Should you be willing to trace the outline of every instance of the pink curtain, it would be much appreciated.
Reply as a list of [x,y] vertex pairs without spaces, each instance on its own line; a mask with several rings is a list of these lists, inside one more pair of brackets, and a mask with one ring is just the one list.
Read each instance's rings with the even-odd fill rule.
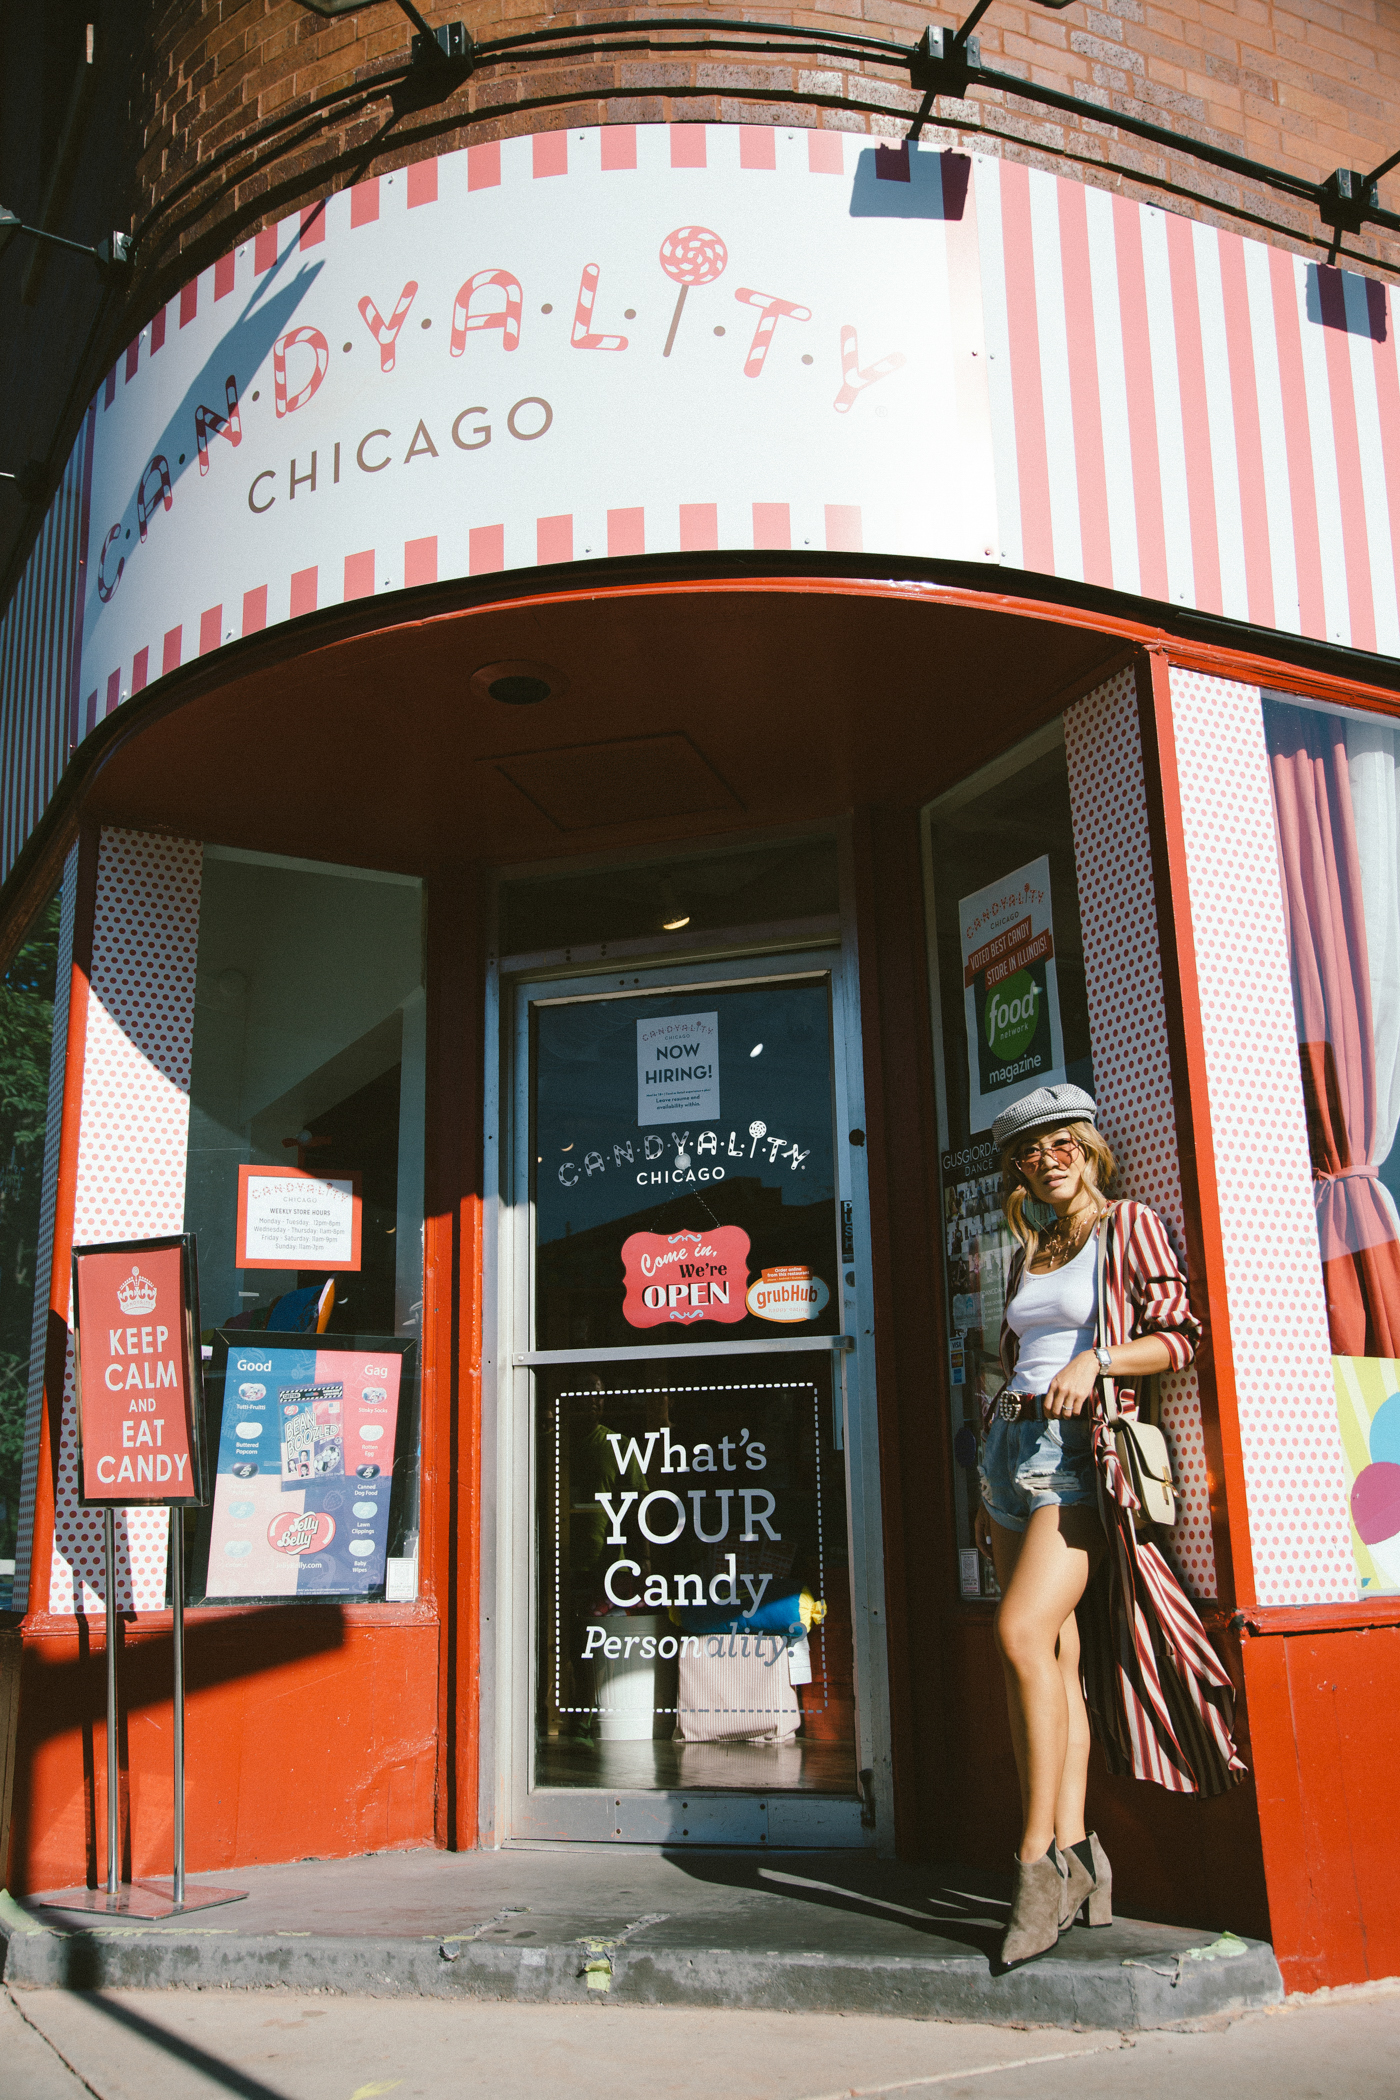
[[1400,1250],[1393,1233],[1393,1213],[1370,1160],[1377,1120],[1375,1048],[1363,898],[1343,719],[1312,711],[1268,703],[1265,720],[1275,800],[1283,893],[1332,1351],[1342,1355],[1400,1356]]

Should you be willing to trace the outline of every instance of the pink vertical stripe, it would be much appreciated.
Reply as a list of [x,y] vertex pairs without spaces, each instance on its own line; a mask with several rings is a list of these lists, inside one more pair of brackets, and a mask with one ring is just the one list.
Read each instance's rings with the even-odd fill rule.
[[469,573],[473,575],[495,572],[504,569],[504,526],[498,525],[471,528],[469,532]]
[[196,318],[198,302],[198,278],[194,278],[181,288],[179,303],[179,325],[182,329]]
[[844,155],[842,139],[839,133],[814,130],[808,130],[807,137],[809,172],[816,174],[833,174],[840,175],[844,173]]
[[149,647],[143,647],[135,653],[132,672],[131,691],[133,696],[145,688],[148,682],[149,672]]
[[373,595],[375,586],[375,550],[366,550],[344,557],[343,602]]
[[1245,271],[1244,244],[1240,234],[1216,231],[1220,261],[1240,501],[1249,620],[1258,624],[1273,625],[1275,614],[1267,500],[1255,362]]
[[380,213],[380,189],[378,177],[373,177],[352,187],[350,195],[350,221],[352,230],[377,221]]
[[1372,343],[1382,458],[1387,495],[1392,550],[1397,570],[1396,583],[1400,587],[1400,370],[1397,366],[1395,327],[1397,320],[1395,303],[1379,280],[1367,280],[1367,295],[1372,324]]
[[863,552],[862,514],[860,506],[827,504],[825,508],[825,523],[826,545],[828,551]]
[[214,270],[214,295],[216,302],[234,291],[236,280],[236,256],[234,252],[230,252],[216,259]]
[[162,676],[180,667],[182,655],[182,627],[177,625],[165,633],[163,642],[162,663]]
[[317,608],[318,594],[318,569],[314,566],[292,574],[290,581],[290,604],[289,617],[295,618],[311,612]]
[[124,382],[129,383],[136,376],[139,360],[140,339],[138,335],[128,347],[125,356],[125,363]]
[[274,266],[277,260],[278,227],[273,225],[257,231],[254,244],[254,261],[255,275],[264,274]]
[[752,507],[754,545],[756,549],[789,549],[791,544],[790,506],[786,503],[765,503],[755,502]]
[[265,585],[246,591],[243,596],[241,632],[245,636],[263,631],[267,625],[267,607],[268,591]]
[[1113,215],[1138,553],[1140,589],[1144,595],[1166,599],[1168,592],[1164,515],[1151,362],[1151,348],[1139,206],[1115,196]]
[[1326,627],[1316,495],[1301,346],[1300,320],[1294,257],[1272,247],[1268,253],[1281,391],[1299,600],[1301,631],[1325,639]]
[[438,198],[438,162],[436,156],[428,159],[410,164],[407,169],[407,208],[411,209],[436,202]]
[[199,650],[201,656],[220,648],[222,637],[222,604],[204,610],[201,616]]
[[540,565],[568,562],[573,560],[573,514],[559,514],[537,519],[537,559]]
[[1199,298],[1191,222],[1169,211],[1165,217],[1187,484],[1195,602],[1201,610],[1217,613],[1223,612],[1217,517]]
[[154,356],[163,346],[165,341],[167,308],[163,305],[153,317],[151,324],[150,354]]
[[702,168],[707,165],[706,150],[706,127],[702,124],[673,124],[669,127],[671,164],[673,168]]
[[535,132],[532,137],[532,172],[535,179],[568,175],[568,133],[562,130],[546,132]]
[[406,541],[404,547],[404,582],[406,588],[435,583],[438,576],[438,546],[436,534]]
[[744,125],[740,127],[740,169],[763,170],[774,170],[776,166],[775,134],[771,128]]
[[501,179],[500,142],[488,142],[468,147],[468,188],[473,191],[482,188],[499,186]]
[[1112,588],[1113,580],[1107,487],[1088,232],[1086,191],[1080,182],[1057,182],[1068,364],[1083,572],[1086,582]]
[[1026,569],[1051,571],[1054,561],[1044,409],[1041,380],[1028,169],[1006,160],[1000,164],[1004,253],[1012,391],[1021,515],[1022,563]]
[[613,558],[639,555],[645,552],[644,508],[609,509],[607,514],[608,554]]
[[301,230],[299,240],[299,248],[304,251],[325,242],[327,207],[324,199],[313,205],[302,208],[300,215]]
[[1375,612],[1372,592],[1365,501],[1344,289],[1340,271],[1320,265],[1317,269],[1341,511],[1343,548],[1346,572],[1351,646],[1374,651],[1376,644]]
[[717,505],[713,503],[682,504],[679,508],[681,551],[709,551],[718,549],[718,530]]
[[95,687],[84,704],[83,715],[83,734],[90,734],[96,725],[97,717],[97,691]]
[[632,125],[605,125],[601,133],[601,167],[603,171],[620,170],[634,170],[637,164],[636,153],[636,127]]
[[121,674],[119,668],[110,673],[108,677],[103,714],[110,715],[120,703],[120,684]]
[[115,400],[117,381],[117,369],[115,365],[107,373],[104,385],[104,410],[110,408]]

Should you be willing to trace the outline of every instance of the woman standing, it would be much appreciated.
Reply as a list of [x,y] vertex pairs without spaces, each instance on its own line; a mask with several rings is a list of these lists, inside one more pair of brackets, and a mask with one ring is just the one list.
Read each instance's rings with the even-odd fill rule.
[[[1030,1092],[996,1118],[992,1134],[1001,1151],[1003,1210],[1021,1246],[1012,1260],[1000,1347],[1007,1382],[994,1405],[983,1445],[977,1543],[994,1561],[1002,1597],[996,1623],[1023,1809],[1015,1891],[1001,1959],[1012,1964],[1046,1951],[1087,1902],[1090,1925],[1111,1924],[1111,1868],[1098,1838],[1084,1830],[1090,1722],[1080,1678],[1080,1639],[1075,1613],[1109,1544],[1100,1512],[1093,1404],[1101,1376],[1116,1380],[1120,1408],[1134,1414],[1136,1382],[1192,1361],[1199,1330],[1162,1223],[1146,1205],[1106,1199],[1115,1162],[1096,1126],[1097,1106],[1081,1088],[1063,1084]],[[1110,1232],[1112,1288],[1105,1292],[1104,1345],[1097,1335],[1098,1236]]]

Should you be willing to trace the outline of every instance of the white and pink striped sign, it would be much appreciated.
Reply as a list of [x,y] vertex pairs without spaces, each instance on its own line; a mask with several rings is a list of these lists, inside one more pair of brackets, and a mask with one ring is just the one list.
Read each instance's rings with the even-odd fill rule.
[[986,562],[995,558],[994,486],[975,225],[966,161],[801,130],[686,125],[557,132],[476,147],[362,184],[251,239],[188,285],[128,347],[93,405],[89,551],[73,741],[128,697],[198,654],[320,607],[446,578],[598,558],[710,549],[884,550]]

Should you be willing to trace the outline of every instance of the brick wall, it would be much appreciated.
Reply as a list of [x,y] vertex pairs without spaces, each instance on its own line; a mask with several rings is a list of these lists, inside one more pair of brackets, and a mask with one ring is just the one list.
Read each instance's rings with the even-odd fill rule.
[[[919,99],[897,69],[799,54],[673,52],[591,55],[484,69],[442,102],[422,102],[382,78],[407,62],[410,24],[388,0],[327,21],[291,0],[169,0],[153,6],[132,129],[140,142],[135,220],[147,237],[143,271],[149,300],[251,228],[354,179],[474,140],[570,124],[679,120],[801,123],[901,136]],[[1240,0],[1232,9],[1203,0],[1083,0],[1061,12],[997,0],[979,27],[984,63],[1230,148],[1315,181],[1338,165],[1370,168],[1400,146],[1400,0]],[[1049,164],[1219,222],[1260,229],[1315,254],[1324,234],[1314,209],[1103,126],[981,90],[963,102],[939,101],[927,137]],[[772,2],[752,11],[759,17],[831,31],[852,28],[912,45],[928,21],[954,24],[960,16],[894,0],[795,9]],[[546,15],[528,0],[448,0],[422,9],[432,23],[464,18],[474,37],[485,40],[568,20],[615,30],[660,5]],[[1355,256],[1400,269],[1400,240],[1363,234],[1345,244]],[[672,13],[735,15],[728,1],[682,0]],[[1400,170],[1382,185],[1382,201],[1400,210]]]

